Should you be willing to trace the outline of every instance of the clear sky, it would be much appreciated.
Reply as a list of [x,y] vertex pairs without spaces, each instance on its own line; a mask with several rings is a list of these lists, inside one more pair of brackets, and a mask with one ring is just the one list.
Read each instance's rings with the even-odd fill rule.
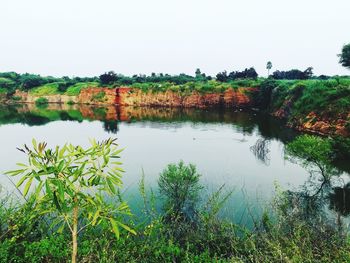
[[180,0],[0,0],[0,71],[11,71],[37,73],[43,75],[64,76],[92,76],[111,70],[127,75],[142,73],[161,72],[173,74],[184,73],[193,74],[196,68],[213,75],[222,70],[240,70],[254,65],[260,75],[266,75],[265,65],[268,60],[272,61],[274,69],[285,70],[295,68],[304,69],[312,65],[316,74],[350,74],[350,71],[339,66],[337,55],[344,44],[350,42],[350,0]]

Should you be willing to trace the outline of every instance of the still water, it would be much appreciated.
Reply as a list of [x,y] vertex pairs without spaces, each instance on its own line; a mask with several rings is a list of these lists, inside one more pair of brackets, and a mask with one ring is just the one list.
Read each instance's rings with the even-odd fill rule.
[[[233,194],[223,214],[235,221],[245,224],[251,224],[251,214],[257,215],[267,207],[274,195],[275,184],[279,185],[285,190],[296,191],[303,186],[309,177],[308,172],[298,165],[285,160],[284,155],[284,145],[298,135],[279,121],[259,113],[217,109],[204,110],[196,109],[107,107],[103,108],[84,106],[74,106],[50,104],[47,108],[37,108],[33,105],[8,106],[0,108],[0,172],[15,169],[17,162],[25,162],[25,156],[15,148],[26,144],[30,145],[33,137],[38,141],[45,141],[52,147],[69,142],[78,145],[87,146],[90,138],[102,140],[112,137],[118,139],[120,147],[125,148],[121,155],[125,172],[123,179],[124,183],[123,190],[136,215],[140,204],[138,192],[138,183],[144,173],[147,188],[156,191],[158,175],[168,164],[183,160],[187,163],[194,163],[202,175],[201,182],[207,189],[206,193],[214,191],[224,184],[227,191],[234,189]],[[16,193],[10,181],[4,174],[0,179],[0,184],[4,191]]]

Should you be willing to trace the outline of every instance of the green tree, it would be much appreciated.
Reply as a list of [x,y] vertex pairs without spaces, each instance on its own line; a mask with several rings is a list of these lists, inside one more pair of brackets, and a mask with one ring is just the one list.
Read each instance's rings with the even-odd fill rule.
[[33,208],[33,212],[39,215],[54,215],[53,227],[57,227],[59,232],[67,228],[70,230],[72,238],[72,262],[76,262],[78,250],[78,235],[83,229],[101,224],[109,224],[118,239],[120,227],[134,234],[134,231],[118,219],[121,215],[131,215],[128,205],[121,201],[117,205],[105,202],[104,195],[115,196],[122,184],[121,177],[123,171],[120,167],[119,154],[122,150],[117,148],[115,140],[111,139],[101,142],[91,141],[91,146],[86,149],[71,144],[61,147],[57,146],[53,149],[46,149],[47,143],[38,143],[33,139],[33,149],[29,149],[26,145],[20,150],[28,155],[28,164],[17,164],[22,168],[6,173],[12,176],[22,175],[16,186],[24,185],[23,196],[27,196],[29,192],[33,193],[35,200]]
[[268,78],[270,75],[270,71],[272,68],[272,62],[270,61],[268,61],[266,67],[266,68],[268,71]]
[[107,85],[112,83],[118,80],[119,77],[118,76],[114,71],[110,71],[108,72],[107,72],[99,76],[99,77],[101,84]]
[[350,69],[350,43],[348,44],[343,46],[341,54],[338,55],[340,58],[339,62],[341,65]]
[[201,71],[198,67],[195,72],[195,74],[196,78],[200,78],[202,75]]
[[310,135],[303,135],[298,137],[293,141],[287,144],[285,151],[287,160],[288,159],[291,161],[299,163],[311,173],[309,174],[319,174],[323,176],[324,181],[329,181],[332,176],[339,174],[339,171],[332,165],[333,155],[332,143],[331,139],[328,139]]

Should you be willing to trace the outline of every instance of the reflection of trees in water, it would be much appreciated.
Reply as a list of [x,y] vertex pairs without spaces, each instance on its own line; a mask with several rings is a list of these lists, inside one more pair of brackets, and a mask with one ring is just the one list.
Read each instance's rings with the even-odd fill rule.
[[284,202],[283,204],[285,208],[285,214],[289,217],[296,220],[301,220],[308,223],[314,223],[317,221],[324,220],[326,219],[326,215],[323,208],[325,203],[325,201],[322,194],[318,195],[311,195],[303,189],[298,191],[291,191],[289,190],[284,193]]
[[329,208],[334,211],[338,212],[343,216],[348,216],[350,213],[350,183],[348,183],[343,187],[334,187],[328,196],[329,200]]
[[284,203],[285,213],[294,220],[301,220],[313,226],[317,227],[318,224],[323,225],[331,219],[329,216],[329,212],[333,211],[332,215],[333,215],[336,222],[333,226],[338,228],[339,233],[344,233],[344,229],[343,224],[344,218],[348,217],[350,213],[350,183],[339,185],[342,181],[338,177],[333,175],[332,178],[326,179],[320,174],[317,176],[310,174],[309,179],[297,190],[293,191],[289,190],[284,192]]
[[262,138],[261,138],[256,141],[255,145],[251,146],[250,149],[258,160],[259,160],[266,165],[269,165],[270,161],[270,157],[269,155],[270,151],[269,149],[270,141],[266,139]]
[[320,232],[325,232],[336,233],[342,236],[350,230],[344,227],[344,222],[350,213],[350,183],[342,186],[334,186],[338,180],[325,181],[322,177],[311,190],[309,185],[303,184],[298,190],[292,191],[290,190],[283,192],[281,197],[279,197],[277,202],[278,208],[282,213],[286,226],[291,227],[297,222],[301,222]]
[[103,124],[104,130],[108,132],[109,133],[117,134],[118,130],[119,132],[119,128],[118,124],[119,125],[118,121],[113,120],[111,121],[104,121]]
[[309,172],[309,178],[298,190],[285,192],[286,200],[286,206],[290,207],[290,211],[295,212],[296,217],[312,224],[316,225],[321,222],[325,222],[330,219],[330,212],[336,219],[336,225],[340,234],[344,233],[343,222],[343,217],[350,215],[350,187],[349,178],[342,177],[343,173],[333,165],[333,152],[330,140],[326,138],[316,137],[317,136],[302,135],[286,146],[286,156],[290,161],[298,163]]

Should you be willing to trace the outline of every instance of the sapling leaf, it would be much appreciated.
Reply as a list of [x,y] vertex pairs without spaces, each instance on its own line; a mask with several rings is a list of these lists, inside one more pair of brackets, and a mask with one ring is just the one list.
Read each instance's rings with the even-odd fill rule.
[[16,185],[17,188],[21,186],[23,183],[28,177],[27,176],[23,176],[18,182]]
[[26,196],[30,188],[32,182],[34,178],[35,177],[30,177],[25,186],[23,191],[23,195]]
[[50,185],[49,180],[46,180],[45,183],[45,188],[47,193],[51,196],[52,195],[52,191]]
[[19,170],[14,170],[5,172],[6,175],[15,176],[24,172],[26,169],[21,169]]
[[109,219],[112,227],[112,229],[115,234],[117,239],[119,239],[120,235],[119,229],[117,224],[115,220],[112,218]]
[[135,235],[136,235],[136,231],[132,229],[126,225],[120,222],[118,222],[119,227],[120,226],[129,232]]
[[35,139],[33,137],[32,142],[32,144],[35,150],[37,150],[37,143]]
[[106,178],[106,181],[111,192],[111,193],[116,194],[116,190],[114,185],[110,178]]

